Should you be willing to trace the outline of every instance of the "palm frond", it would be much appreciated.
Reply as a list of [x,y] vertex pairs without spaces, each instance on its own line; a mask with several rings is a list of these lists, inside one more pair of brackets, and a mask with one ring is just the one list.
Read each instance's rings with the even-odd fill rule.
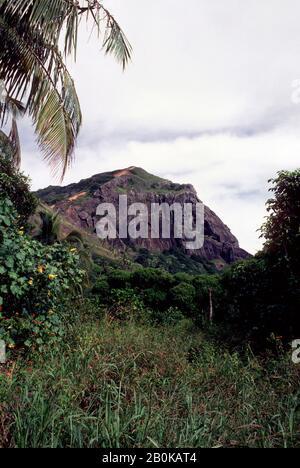
[[61,218],[58,212],[51,212],[47,210],[44,210],[39,212],[40,220],[40,224],[38,232],[34,237],[42,243],[46,245],[53,245],[59,241],[61,226]]
[[11,142],[13,150],[13,160],[14,166],[18,169],[20,169],[21,163],[21,148],[19,135],[17,123],[15,118],[13,118],[12,121],[12,125],[11,130],[9,136],[9,138]]
[[76,57],[80,20],[83,18],[92,22],[98,31],[99,38],[103,37],[103,45],[105,52],[113,54],[120,63],[125,67],[131,58],[132,48],[123,31],[119,24],[111,13],[103,6],[102,2],[95,0],[83,0],[79,1],[75,0],[0,0],[0,10],[2,6],[3,12],[17,18],[20,22],[25,23],[33,30],[38,31],[44,41],[53,45],[58,45],[62,34],[63,36],[65,55],[74,54]]
[[36,127],[38,142],[46,160],[49,162],[55,176],[61,175],[62,180],[68,168],[73,160],[76,140],[79,133],[82,121],[82,115],[79,101],[73,81],[66,69],[58,75],[59,87],[55,86],[55,82],[43,79],[44,71],[37,67],[36,73],[30,93],[29,106],[29,112],[32,116]]
[[[67,70],[57,47],[43,47],[44,56],[40,56],[38,48],[27,41],[17,33],[17,29],[5,25],[0,19],[0,34],[6,26],[5,33],[6,40],[9,44],[7,48],[11,50],[15,57],[19,57],[23,67],[19,67],[19,59],[17,67],[11,66],[10,73],[5,75],[5,85],[9,96],[23,94],[23,89],[16,89],[16,84],[25,82],[28,88],[27,79],[28,74],[32,77],[31,84],[28,94],[26,109],[34,120],[39,145],[45,157],[51,165],[56,176],[59,172],[64,178],[65,173],[73,158],[75,143],[81,126],[82,118],[79,102],[74,83]],[[0,60],[0,76],[6,71],[2,69],[2,61]],[[6,105],[2,112],[6,112],[10,109]],[[0,50],[0,58],[2,54]]]
[[[14,62],[10,62],[10,73],[6,73],[2,67],[2,63],[0,59],[0,76],[5,76],[5,86],[7,90],[8,96],[21,96],[25,93],[18,85],[23,85],[27,87],[31,84],[28,94],[26,109],[34,120],[39,145],[46,158],[50,163],[55,174],[61,173],[63,178],[69,165],[72,161],[76,139],[80,129],[82,118],[79,102],[74,83],[67,70],[57,47],[49,47],[44,43],[43,48],[43,57],[39,53],[39,44],[30,44],[20,35],[16,29],[5,24],[0,18],[0,34],[5,30],[6,45],[14,57]],[[0,51],[0,58],[5,54],[5,46]],[[2,114],[10,110],[8,105],[4,107]],[[26,82],[28,76],[32,77],[31,83]],[[11,103],[13,98],[9,97]]]
[[[73,161],[75,144],[82,122],[82,116],[79,102],[74,83],[66,67],[59,49],[60,39],[64,40],[64,55],[76,54],[80,21],[84,18],[91,21],[96,27],[106,54],[113,54],[117,60],[125,68],[131,56],[131,47],[118,23],[110,13],[98,0],[0,0],[0,81],[4,82],[8,98],[4,105],[0,105],[0,118],[3,122],[11,110],[9,103],[25,101],[25,108],[33,120],[39,145],[47,161],[51,164],[54,174],[64,176],[68,167]],[[13,122],[12,135],[16,143],[18,139],[16,122]]]

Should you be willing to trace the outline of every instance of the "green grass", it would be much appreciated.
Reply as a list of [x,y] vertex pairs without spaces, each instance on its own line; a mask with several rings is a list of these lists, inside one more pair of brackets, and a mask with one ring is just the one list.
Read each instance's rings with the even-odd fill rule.
[[290,356],[262,361],[250,355],[242,359],[238,354],[233,354],[210,342],[202,333],[195,330],[189,322],[183,322],[174,327],[157,328],[130,322],[121,324],[94,312],[86,316],[77,310],[74,314],[65,342],[58,350],[50,350],[44,355],[34,355],[27,359],[20,357],[0,370],[0,447],[100,447],[104,448],[135,447],[300,447],[299,379],[299,368],[291,363]]

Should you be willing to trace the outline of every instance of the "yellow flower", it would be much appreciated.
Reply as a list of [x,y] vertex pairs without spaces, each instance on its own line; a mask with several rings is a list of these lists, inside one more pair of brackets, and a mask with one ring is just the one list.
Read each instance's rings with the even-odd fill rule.
[[51,291],[48,291],[48,297],[51,297],[52,294]]
[[15,347],[15,345],[13,344],[9,344],[8,347],[10,349],[14,349]]
[[77,253],[77,248],[73,248],[69,251],[72,253]]
[[45,270],[45,266],[43,265],[39,265],[37,269],[37,272],[41,274],[43,274]]
[[48,277],[50,281],[51,281],[57,278],[57,275],[51,274],[50,273]]
[[18,231],[18,233],[20,236],[24,236],[24,231],[25,230],[21,229]]
[[29,279],[28,283],[31,287],[33,284],[33,280],[31,277],[30,280]]

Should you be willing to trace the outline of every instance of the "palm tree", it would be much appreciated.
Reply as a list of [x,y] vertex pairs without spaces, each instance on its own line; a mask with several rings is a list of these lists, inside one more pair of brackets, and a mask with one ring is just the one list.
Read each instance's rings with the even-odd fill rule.
[[33,237],[45,245],[52,245],[59,241],[59,237],[61,225],[61,220],[58,212],[54,213],[47,210],[39,211],[39,215],[41,220],[41,225],[38,234]]
[[99,0],[0,0],[0,89],[3,98],[0,107],[0,125],[7,123],[8,116],[12,116],[12,128],[9,136],[13,146],[15,164],[20,163],[19,140],[16,122],[17,114],[27,113],[33,121],[39,146],[45,158],[52,167],[55,175],[60,174],[62,179],[74,156],[74,147],[82,122],[81,109],[74,83],[65,63],[65,58],[70,55],[76,58],[80,21],[85,18],[91,21],[91,26],[96,28],[106,54],[113,54],[124,70],[131,56],[131,47],[118,23],[111,14]]

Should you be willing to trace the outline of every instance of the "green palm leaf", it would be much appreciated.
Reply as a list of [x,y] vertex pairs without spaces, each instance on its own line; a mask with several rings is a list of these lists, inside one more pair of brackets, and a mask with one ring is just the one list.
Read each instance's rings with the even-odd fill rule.
[[[4,84],[8,100],[17,102],[24,101],[25,109],[33,120],[39,145],[47,161],[51,164],[54,173],[64,176],[73,159],[76,140],[82,124],[82,116],[79,102],[74,83],[67,69],[59,48],[60,40],[64,40],[64,56],[72,54],[76,57],[80,22],[82,18],[90,19],[96,27],[102,42],[105,53],[113,54],[117,60],[125,68],[131,56],[131,47],[120,27],[114,18],[99,1],[47,0],[0,0],[0,79]],[[1,105],[0,116],[3,122],[10,110],[9,105]],[[14,115],[12,138],[17,142],[16,124]]]

